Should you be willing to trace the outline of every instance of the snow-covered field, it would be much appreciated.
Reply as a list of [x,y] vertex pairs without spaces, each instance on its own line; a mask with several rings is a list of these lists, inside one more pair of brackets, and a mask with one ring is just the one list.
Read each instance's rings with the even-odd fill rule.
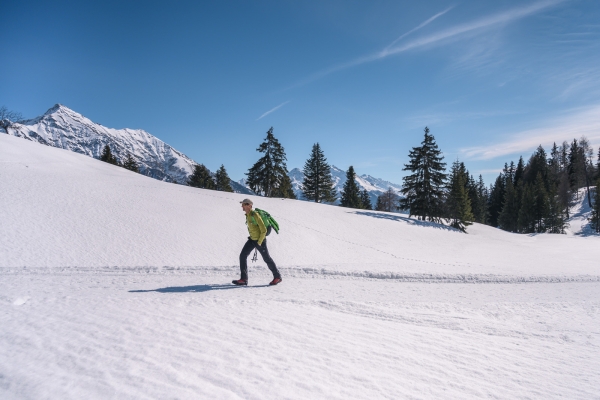
[[600,238],[592,235],[518,235],[475,224],[466,235],[442,226],[416,221],[402,215],[354,210],[290,200],[255,198],[255,205],[271,212],[281,225],[281,234],[268,236],[269,248],[283,275],[283,284],[268,288],[270,276],[262,260],[250,266],[250,287],[234,287],[228,283],[239,275],[237,257],[247,235],[239,195],[198,189],[162,182],[74,153],[0,134],[0,399],[215,398],[600,398]]

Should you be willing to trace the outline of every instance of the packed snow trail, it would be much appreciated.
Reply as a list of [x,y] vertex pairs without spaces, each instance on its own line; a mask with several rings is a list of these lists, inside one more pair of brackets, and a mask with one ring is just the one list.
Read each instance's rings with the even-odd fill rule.
[[335,282],[319,279],[288,278],[278,287],[266,287],[269,277],[251,277],[250,287],[236,287],[225,282],[221,276],[84,274],[62,275],[10,275],[1,279],[0,392],[2,399],[45,398],[79,399],[84,398],[261,398],[483,398],[594,398],[600,391],[600,333],[598,329],[600,283],[527,284],[495,285],[404,283],[363,279],[342,279]]

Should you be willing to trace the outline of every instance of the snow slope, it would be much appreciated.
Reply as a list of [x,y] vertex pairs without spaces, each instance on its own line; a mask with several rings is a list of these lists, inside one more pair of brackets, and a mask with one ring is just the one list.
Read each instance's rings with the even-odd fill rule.
[[399,215],[355,210],[291,200],[255,198],[255,205],[271,212],[281,225],[281,234],[268,236],[269,248],[285,279],[277,288],[264,285],[271,279],[262,261],[250,265],[250,287],[238,288],[228,282],[238,276],[237,257],[247,235],[239,202],[244,195],[203,190],[159,181],[60,148],[48,147],[7,135],[0,135],[0,316],[0,399],[40,398],[258,398],[595,398],[600,391],[600,276],[598,236],[518,235],[479,225],[471,226],[467,235],[439,225],[416,221]]

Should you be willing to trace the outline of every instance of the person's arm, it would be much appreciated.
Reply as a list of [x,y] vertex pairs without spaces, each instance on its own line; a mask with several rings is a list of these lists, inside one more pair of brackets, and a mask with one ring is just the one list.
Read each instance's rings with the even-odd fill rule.
[[256,221],[260,231],[260,235],[258,240],[257,241],[259,245],[263,245],[262,244],[266,236],[266,234],[267,230],[261,217],[257,212],[254,212],[254,217]]

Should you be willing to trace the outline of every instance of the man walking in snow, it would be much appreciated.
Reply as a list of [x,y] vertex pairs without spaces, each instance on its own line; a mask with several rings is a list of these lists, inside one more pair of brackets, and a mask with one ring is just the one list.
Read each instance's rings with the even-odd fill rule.
[[247,262],[247,258],[254,249],[257,249],[270,270],[273,274],[274,279],[268,284],[276,285],[282,281],[281,276],[274,262],[268,253],[266,236],[267,234],[267,229],[259,213],[253,210],[252,211],[253,203],[250,199],[245,199],[241,202],[242,208],[246,215],[246,223],[250,235],[240,254],[240,262],[241,278],[231,282],[236,285],[247,285],[248,281]]

